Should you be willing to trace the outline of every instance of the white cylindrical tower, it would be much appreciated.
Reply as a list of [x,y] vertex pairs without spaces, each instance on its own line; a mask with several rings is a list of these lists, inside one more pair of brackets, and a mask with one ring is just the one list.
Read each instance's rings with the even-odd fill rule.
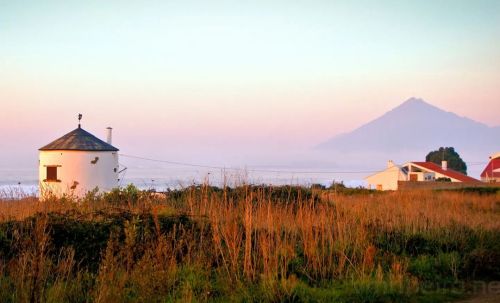
[[42,200],[51,195],[59,196],[68,195],[72,195],[78,197],[82,197],[88,192],[96,188],[100,191],[108,191],[118,186],[118,149],[115,147],[101,140],[84,130],[79,126],[78,128],[58,139],[39,149],[39,179],[40,197]]

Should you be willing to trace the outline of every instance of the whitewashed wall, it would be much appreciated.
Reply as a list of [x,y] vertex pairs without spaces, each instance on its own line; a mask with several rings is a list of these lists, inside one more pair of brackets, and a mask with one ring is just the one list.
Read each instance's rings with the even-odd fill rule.
[[[43,199],[50,192],[58,196],[65,194],[71,194],[80,197],[97,187],[102,191],[108,191],[118,186],[118,172],[119,168],[117,152],[105,151],[77,151],[64,150],[60,151],[40,151],[39,158],[39,174],[40,196]],[[60,165],[57,170],[57,178],[62,182],[43,182],[46,178],[46,166],[53,166]],[[93,165],[92,161],[96,162]],[[98,157],[97,161],[94,160]]]
[[401,171],[399,167],[394,166],[385,170],[365,178],[366,181],[372,189],[377,189],[377,186],[380,185],[382,186],[382,190],[398,190],[398,181],[404,181],[407,179]]

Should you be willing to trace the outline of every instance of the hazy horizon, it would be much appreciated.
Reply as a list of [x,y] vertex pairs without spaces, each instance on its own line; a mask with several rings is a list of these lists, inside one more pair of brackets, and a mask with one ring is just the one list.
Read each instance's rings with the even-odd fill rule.
[[[82,127],[103,139],[107,125],[114,128],[114,143],[122,153],[169,160],[226,166],[243,165],[342,168],[341,159],[328,159],[328,155],[317,155],[311,148],[338,134],[351,131],[392,109],[411,97],[419,97],[440,108],[491,126],[500,126],[500,2],[496,1],[259,1],[245,2],[223,1],[105,1],[0,1],[0,128],[1,132],[0,169],[37,167],[38,148],[77,127],[77,113],[83,113]],[[384,163],[359,163],[358,167],[371,168],[384,167]]]

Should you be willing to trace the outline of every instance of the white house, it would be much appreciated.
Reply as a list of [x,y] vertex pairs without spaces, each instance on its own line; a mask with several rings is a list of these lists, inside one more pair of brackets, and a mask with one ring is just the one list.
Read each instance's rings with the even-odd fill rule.
[[481,180],[484,182],[495,183],[500,182],[500,152],[497,153],[492,155],[489,162],[481,174]]
[[97,188],[101,191],[108,191],[118,186],[118,171],[119,167],[118,158],[118,149],[111,145],[111,128],[107,128],[108,134],[107,142],[103,141],[81,128],[79,123],[77,128],[58,139],[46,145],[39,149],[39,181],[40,197],[42,200],[50,195],[61,196],[66,194],[80,197],[84,195],[89,191]]
[[370,187],[379,190],[397,190],[398,186],[398,181],[406,181],[406,176],[401,168],[393,163],[393,161],[388,161],[387,168],[383,171],[374,174],[365,178]]
[[448,169],[447,165],[447,161],[442,161],[442,165],[440,166],[432,162],[409,162],[401,166],[397,166],[390,160],[386,170],[374,174],[365,178],[370,187],[379,190],[398,190],[398,181],[427,182],[445,178],[450,180],[452,182],[465,182],[476,183],[480,181],[451,169]]

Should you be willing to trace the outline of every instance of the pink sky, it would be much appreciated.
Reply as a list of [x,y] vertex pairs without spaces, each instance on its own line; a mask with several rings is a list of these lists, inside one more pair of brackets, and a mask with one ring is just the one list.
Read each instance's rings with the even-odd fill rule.
[[49,1],[30,5],[9,4],[1,9],[0,47],[0,127],[3,145],[0,166],[15,162],[28,163],[36,158],[37,148],[75,128],[77,113],[83,113],[83,127],[103,138],[106,126],[114,126],[116,143],[122,151],[132,151],[146,155],[168,153],[173,157],[209,150],[214,154],[230,150],[235,154],[298,152],[311,148],[337,134],[349,131],[395,107],[412,96],[419,97],[436,106],[493,126],[500,125],[500,13],[499,3],[451,1],[452,5],[435,6],[431,1],[411,4],[377,3],[361,5],[347,2],[313,1],[306,5],[275,1],[229,6],[222,2],[209,5],[201,3],[169,4],[153,1],[147,5],[93,2],[62,5]]

